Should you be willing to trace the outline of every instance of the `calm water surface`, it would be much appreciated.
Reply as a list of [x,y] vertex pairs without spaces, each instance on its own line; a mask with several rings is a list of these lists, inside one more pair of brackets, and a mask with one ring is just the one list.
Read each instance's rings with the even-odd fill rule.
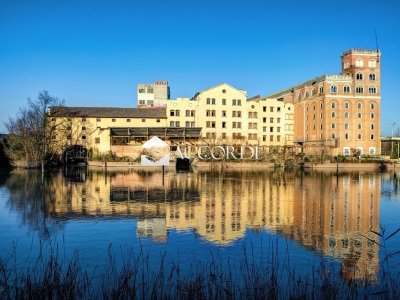
[[[194,260],[207,262],[216,257],[229,260],[232,265],[238,264],[245,251],[256,261],[262,261],[267,255],[275,255],[277,260],[290,265],[299,273],[306,274],[323,261],[328,261],[337,267],[338,275],[345,279],[350,276],[378,278],[385,252],[374,242],[379,242],[379,237],[370,231],[380,231],[380,226],[384,226],[387,236],[399,227],[400,205],[399,181],[390,173],[350,173],[338,175],[326,172],[274,171],[253,172],[249,171],[235,171],[220,173],[199,170],[187,174],[171,172],[164,174],[154,171],[117,171],[107,172],[77,168],[66,170],[57,170],[43,177],[40,173],[33,171],[16,172],[0,177],[0,252],[2,257],[14,260],[18,266],[24,266],[35,258],[41,248],[58,246],[61,253],[68,258],[77,248],[84,268],[91,270],[105,265],[109,246],[116,254],[130,248],[137,252],[142,251],[149,255],[151,265],[156,269],[161,256],[165,255],[168,262],[180,263],[184,272]],[[386,241],[386,253],[400,250],[400,233]],[[394,271],[400,272],[400,259],[395,255],[390,262]]]

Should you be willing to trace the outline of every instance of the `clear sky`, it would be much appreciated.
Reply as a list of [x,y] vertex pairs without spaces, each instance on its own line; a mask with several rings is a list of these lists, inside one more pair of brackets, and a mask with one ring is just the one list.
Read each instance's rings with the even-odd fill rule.
[[340,73],[340,54],[350,48],[376,48],[375,35],[376,30],[381,51],[382,85],[381,123],[383,135],[390,135],[392,122],[396,122],[400,128],[399,94],[395,89],[400,86],[400,1],[339,0],[333,1],[266,1],[210,1],[206,0],[166,1],[88,1],[0,0],[0,133],[5,131],[4,122],[26,104],[27,97],[35,98],[40,91],[48,90],[51,95],[64,99],[69,106],[103,106],[136,107],[136,84],[141,83],[150,83],[156,80],[168,80],[171,88],[171,97],[191,97],[198,91],[222,82],[247,90],[249,97],[258,94],[267,95],[320,75]]

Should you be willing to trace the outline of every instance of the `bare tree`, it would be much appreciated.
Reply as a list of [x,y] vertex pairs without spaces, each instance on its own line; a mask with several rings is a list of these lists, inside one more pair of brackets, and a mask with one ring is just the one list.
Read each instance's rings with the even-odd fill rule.
[[10,118],[8,122],[5,124],[9,134],[8,139],[8,145],[6,152],[12,163],[15,165],[22,161],[25,166],[41,166],[43,172],[45,164],[50,160],[52,146],[51,143],[55,128],[49,124],[50,121],[47,117],[47,112],[51,106],[62,105],[63,101],[49,95],[47,91],[41,91],[35,101],[28,98],[28,108],[20,108],[19,112],[15,118]]

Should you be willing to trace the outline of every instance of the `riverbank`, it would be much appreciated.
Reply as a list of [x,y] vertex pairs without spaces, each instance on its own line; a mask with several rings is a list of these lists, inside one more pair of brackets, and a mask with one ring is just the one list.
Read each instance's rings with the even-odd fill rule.
[[[382,162],[366,163],[362,162],[352,163],[333,163],[311,164],[313,163],[295,164],[289,167],[293,168],[299,168],[321,170],[358,171],[356,170],[373,172],[380,171],[389,171],[400,172],[400,163],[387,161],[389,162]],[[249,168],[259,170],[271,170],[271,169],[284,167],[286,166],[274,163],[268,163],[256,161],[230,162],[217,161],[213,162],[207,161],[194,161],[191,165],[196,168],[205,169],[245,169]],[[90,161],[88,163],[88,167],[107,168],[125,168],[153,170],[158,170],[163,168],[160,166],[144,166],[137,162],[112,162]],[[170,170],[175,169],[175,162],[169,162],[171,163],[164,168]]]

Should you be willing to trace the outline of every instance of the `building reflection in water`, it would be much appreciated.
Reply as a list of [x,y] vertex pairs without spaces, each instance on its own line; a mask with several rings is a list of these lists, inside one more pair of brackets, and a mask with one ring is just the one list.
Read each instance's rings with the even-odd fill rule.
[[378,231],[379,216],[380,176],[372,174],[342,174],[338,176],[327,173],[267,172],[231,172],[222,174],[207,172],[198,172],[187,174],[167,173],[163,182],[162,173],[145,171],[104,172],[88,171],[81,169],[77,175],[76,171],[62,176],[55,176],[52,181],[52,192],[46,202],[47,212],[54,218],[81,218],[87,216],[116,217],[133,216],[137,218],[137,236],[142,237],[150,237],[159,242],[166,242],[168,229],[187,230],[192,229],[201,237],[212,243],[226,245],[244,236],[246,229],[257,230],[265,229],[276,232],[308,248],[340,259],[342,268],[341,273],[344,278],[376,278],[379,267],[378,246],[373,242],[378,240],[371,230]]

